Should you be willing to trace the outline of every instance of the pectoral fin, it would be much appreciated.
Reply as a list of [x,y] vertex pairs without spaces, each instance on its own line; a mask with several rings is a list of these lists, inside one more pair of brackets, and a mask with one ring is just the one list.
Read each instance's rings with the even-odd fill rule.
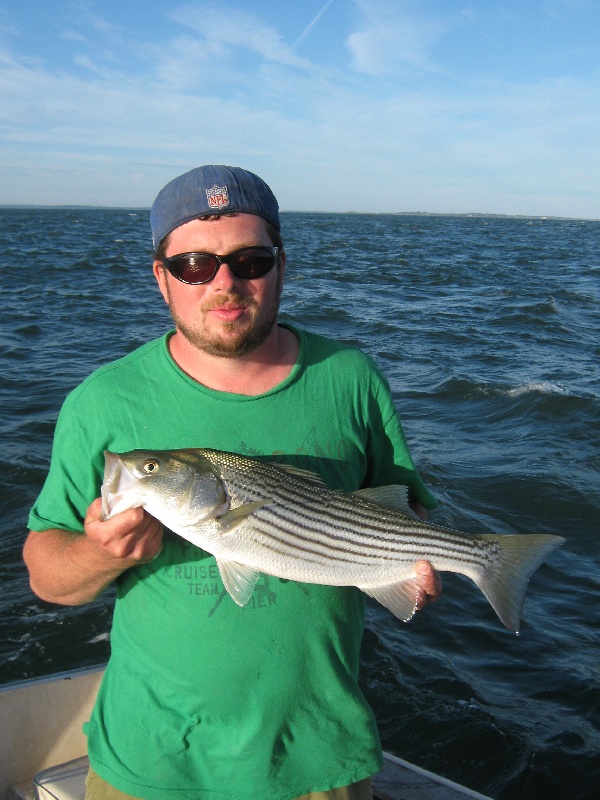
[[268,504],[270,501],[265,500],[245,504],[229,511],[217,518],[223,533],[228,533],[234,529],[248,518],[256,510]]
[[407,623],[413,616],[417,609],[417,600],[420,589],[420,586],[414,578],[409,578],[403,581],[392,584],[384,585],[376,587],[358,587],[364,592],[375,599],[387,608],[397,617]]
[[258,579],[260,572],[252,568],[234,561],[230,561],[221,559],[217,559],[217,563],[223,584],[225,588],[237,605],[244,607],[248,602],[254,590],[255,585]]

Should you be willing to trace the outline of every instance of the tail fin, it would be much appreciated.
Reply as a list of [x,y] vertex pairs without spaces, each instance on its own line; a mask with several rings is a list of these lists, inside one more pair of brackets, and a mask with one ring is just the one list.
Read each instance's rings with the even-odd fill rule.
[[480,538],[497,543],[494,562],[474,580],[487,598],[502,622],[507,628],[518,634],[521,615],[525,600],[526,591],[530,577],[549,555],[553,551],[565,541],[562,537],[546,534],[508,535],[500,536],[488,533]]

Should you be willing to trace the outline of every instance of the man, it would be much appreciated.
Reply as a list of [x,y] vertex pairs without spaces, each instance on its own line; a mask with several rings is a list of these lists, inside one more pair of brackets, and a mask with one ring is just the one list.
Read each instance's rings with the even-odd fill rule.
[[[364,622],[364,595],[355,588],[309,585],[262,576],[248,605],[239,609],[223,590],[214,558],[168,531],[140,508],[102,522],[99,494],[103,470],[102,451],[211,447],[293,464],[319,472],[329,485],[349,492],[368,485],[409,484],[412,505],[420,513],[436,504],[413,466],[386,382],[368,357],[356,350],[276,322],[286,259],[281,239],[277,200],[259,177],[239,168],[206,165],[174,179],[159,194],[150,213],[156,255],[153,272],[175,322],[175,331],[96,371],[67,398],[57,425],[50,473],[29,518],[31,530],[24,551],[33,590],[47,602],[86,604],[115,581],[117,594],[111,639],[112,653],[88,728],[90,764],[87,798],[290,800],[299,796],[362,799],[371,797],[369,777],[381,767],[381,751],[374,720],[357,685],[359,648]],[[427,562],[420,562],[421,606],[441,591],[440,579]]]

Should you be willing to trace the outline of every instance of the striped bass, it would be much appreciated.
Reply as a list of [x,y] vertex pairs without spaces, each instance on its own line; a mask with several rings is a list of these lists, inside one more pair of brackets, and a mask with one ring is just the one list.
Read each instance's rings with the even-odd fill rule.
[[504,626],[517,633],[529,578],[551,552],[565,540],[554,535],[468,535],[417,519],[408,506],[408,488],[396,486],[363,489],[350,494],[330,489],[317,474],[212,449],[157,451],[135,450],[121,455],[105,451],[105,469],[102,493],[104,520],[130,508],[143,507],[172,531],[215,556],[224,586],[238,606],[247,604],[260,573],[294,581],[342,586],[355,586],[387,607],[397,617],[407,622],[416,611],[417,591],[415,562],[428,559],[436,570],[457,572],[472,579],[488,599]]

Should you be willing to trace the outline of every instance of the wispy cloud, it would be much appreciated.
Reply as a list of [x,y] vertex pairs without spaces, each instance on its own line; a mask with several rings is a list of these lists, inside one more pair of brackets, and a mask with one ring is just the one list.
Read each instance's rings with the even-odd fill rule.
[[358,29],[347,37],[347,45],[357,70],[372,76],[388,76],[395,73],[399,68],[408,66],[427,71],[440,71],[440,66],[436,63],[433,53],[434,45],[450,28],[448,21],[439,16],[427,15],[414,2],[387,0],[355,0],[355,4],[360,13],[360,19]]
[[306,68],[309,63],[298,57],[293,48],[286,44],[280,33],[272,26],[265,23],[254,14],[240,10],[225,9],[217,7],[194,4],[177,9],[171,17],[183,26],[196,32],[201,37],[203,44],[212,51],[223,52],[225,47],[230,55],[233,49],[251,51],[267,62],[271,61],[295,67]]

